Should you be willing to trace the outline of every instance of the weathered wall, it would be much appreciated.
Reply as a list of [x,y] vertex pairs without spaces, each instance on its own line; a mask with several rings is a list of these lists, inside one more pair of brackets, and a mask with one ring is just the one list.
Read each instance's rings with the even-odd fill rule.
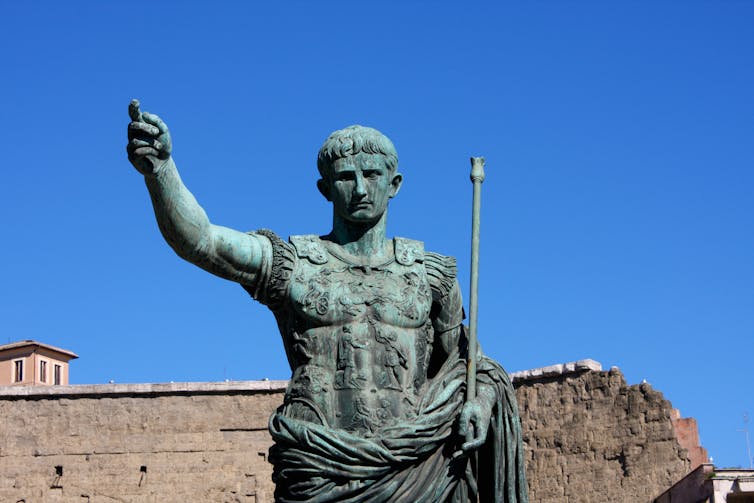
[[[269,413],[281,402],[284,382],[233,382],[217,383],[146,385],[118,385],[0,388],[0,501],[5,502],[160,502],[272,502],[271,470],[266,458],[270,440],[266,430]],[[56,475],[56,467],[62,467],[62,476]]]
[[552,503],[627,502],[649,502],[690,471],[687,454],[675,437],[671,419],[672,405],[648,384],[628,386],[621,372],[616,368],[606,371],[592,370],[599,367],[596,361],[588,365],[563,365],[514,374],[525,442],[531,501]]
[[[0,501],[48,502],[174,501],[271,502],[272,496],[271,469],[265,458],[271,441],[266,431],[268,416],[281,401],[285,382],[251,382],[136,385],[116,385],[0,388]],[[604,373],[596,362],[588,361],[514,374],[523,426],[531,502],[649,502],[688,472],[686,453],[675,438],[671,421],[671,405],[648,385],[627,386],[621,373],[616,369]],[[56,467],[62,467],[63,476],[56,475]]]

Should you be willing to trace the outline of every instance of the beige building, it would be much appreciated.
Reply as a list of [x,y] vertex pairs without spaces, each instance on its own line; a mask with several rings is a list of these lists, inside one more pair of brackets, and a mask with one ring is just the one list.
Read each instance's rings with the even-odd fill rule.
[[754,470],[738,469],[719,469],[710,464],[706,463],[699,466],[656,499],[652,503],[682,503],[686,502],[699,503],[754,503]]
[[69,361],[78,357],[75,353],[59,348],[32,340],[25,340],[0,346],[0,386],[17,385],[69,385]]

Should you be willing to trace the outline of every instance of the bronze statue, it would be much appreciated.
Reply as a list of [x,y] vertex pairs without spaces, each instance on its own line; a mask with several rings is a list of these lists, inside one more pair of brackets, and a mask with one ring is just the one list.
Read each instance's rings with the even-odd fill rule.
[[171,140],[166,124],[155,115],[140,111],[135,99],[130,106],[128,159],[145,178],[161,233],[178,255],[212,273],[240,284],[252,297],[269,307],[277,321],[292,372],[284,403],[270,419],[270,432],[275,442],[270,454],[278,502],[375,502],[398,501],[421,502],[527,501],[520,427],[513,388],[505,371],[495,362],[477,352],[476,397],[464,401],[467,337],[464,329],[462,299],[453,258],[426,251],[421,242],[402,238],[386,239],[387,207],[402,185],[396,151],[389,139],[374,129],[355,125],[332,133],[318,153],[319,191],[333,206],[332,230],[326,236],[292,236],[287,243],[270,230],[245,233],[214,225],[181,180],[171,156]]

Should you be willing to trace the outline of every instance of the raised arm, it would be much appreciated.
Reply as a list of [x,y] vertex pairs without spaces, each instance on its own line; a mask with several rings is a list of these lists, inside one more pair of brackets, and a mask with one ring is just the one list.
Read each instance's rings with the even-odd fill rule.
[[247,285],[254,285],[258,279],[259,271],[266,258],[271,256],[271,246],[266,238],[248,234],[212,224],[203,209],[182,182],[171,155],[172,143],[167,126],[157,115],[141,112],[138,100],[133,100],[129,106],[130,123],[128,127],[129,142],[127,148],[129,160],[138,171],[144,175],[160,230],[168,243],[180,257],[218,276]]

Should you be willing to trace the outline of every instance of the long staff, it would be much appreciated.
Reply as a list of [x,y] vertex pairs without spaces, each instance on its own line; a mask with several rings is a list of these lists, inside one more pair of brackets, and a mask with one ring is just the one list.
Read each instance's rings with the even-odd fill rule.
[[479,245],[480,223],[481,191],[481,185],[485,177],[484,166],[486,160],[482,157],[471,157],[471,163],[472,167],[470,177],[473,187],[472,230],[470,298],[469,305],[469,331],[467,365],[467,389],[466,400],[469,402],[476,398],[477,350],[478,295]]

